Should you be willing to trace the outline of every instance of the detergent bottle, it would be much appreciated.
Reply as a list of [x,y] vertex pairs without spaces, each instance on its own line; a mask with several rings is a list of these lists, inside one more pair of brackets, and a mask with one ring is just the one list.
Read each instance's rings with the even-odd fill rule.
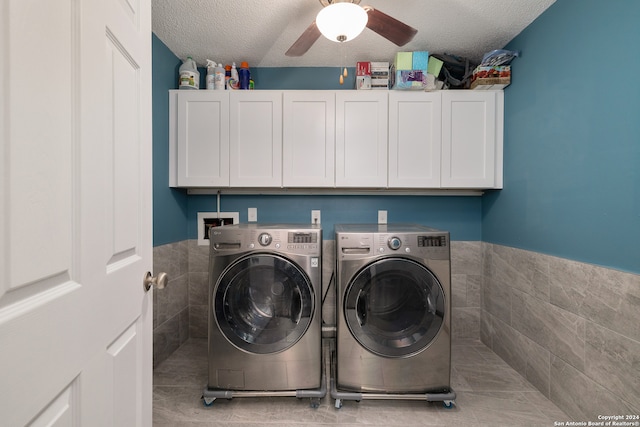
[[189,56],[182,64],[179,69],[179,89],[199,89],[200,74],[197,69],[197,66],[194,60]]
[[247,90],[250,88],[250,72],[248,64],[246,61],[242,61],[244,62],[241,62],[241,66],[239,72],[239,83],[240,89]]

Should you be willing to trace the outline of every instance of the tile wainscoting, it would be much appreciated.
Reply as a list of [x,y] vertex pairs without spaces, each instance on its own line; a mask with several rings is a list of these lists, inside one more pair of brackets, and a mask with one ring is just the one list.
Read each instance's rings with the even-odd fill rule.
[[177,349],[189,339],[189,254],[187,241],[183,241],[154,247],[153,252],[153,272],[155,276],[160,272],[166,272],[169,280],[167,285],[163,290],[153,289],[153,358],[155,367],[170,356]]
[[633,274],[519,249],[486,243],[482,243],[483,267],[481,340],[541,392],[575,420],[598,420],[598,415],[617,414],[640,414],[640,275]]
[[[640,414],[640,276],[523,250],[488,243],[453,241],[451,245],[452,269],[452,324],[454,340],[479,339],[509,364],[545,396],[576,420],[596,420],[600,414]],[[196,239],[154,247],[154,272],[167,271],[170,279],[168,287],[154,294],[154,366],[166,359],[189,338],[207,338],[208,246],[198,246]],[[323,249],[323,320],[326,325],[335,325],[334,241],[325,239]]]
[[[165,290],[154,292],[154,366],[164,360],[189,338],[207,338],[208,316],[208,246],[198,246],[196,239],[154,247],[154,273],[165,271],[169,276],[169,283]],[[482,276],[482,247],[480,242],[465,242],[453,241],[451,245],[452,267],[452,312],[453,338],[480,339],[480,303]],[[334,240],[323,240],[323,324],[330,326],[335,325],[335,311],[336,307],[335,284],[333,274],[335,261]]]

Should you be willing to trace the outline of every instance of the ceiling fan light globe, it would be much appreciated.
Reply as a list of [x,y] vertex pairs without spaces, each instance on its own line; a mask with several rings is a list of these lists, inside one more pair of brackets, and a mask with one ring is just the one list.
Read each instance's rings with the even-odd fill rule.
[[316,18],[316,24],[321,33],[328,39],[335,42],[340,42],[349,41],[355,38],[363,31],[367,24],[368,20],[367,12],[359,5],[352,3],[334,3],[323,8],[318,14]]

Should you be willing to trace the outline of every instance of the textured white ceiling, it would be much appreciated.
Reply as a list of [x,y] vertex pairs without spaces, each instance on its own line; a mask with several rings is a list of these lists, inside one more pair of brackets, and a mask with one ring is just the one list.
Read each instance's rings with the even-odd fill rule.
[[354,66],[356,61],[390,61],[397,51],[425,50],[434,53],[450,53],[478,60],[488,51],[502,48],[552,4],[556,0],[362,0],[361,5],[369,5],[417,29],[417,35],[409,44],[399,47],[369,29],[365,29],[359,37],[341,45],[320,37],[303,57],[288,57],[283,55],[313,20],[322,7],[318,0],[152,0],[153,14],[153,31],[175,55],[183,59],[191,55],[201,67],[210,59],[224,63],[248,61],[250,67]]

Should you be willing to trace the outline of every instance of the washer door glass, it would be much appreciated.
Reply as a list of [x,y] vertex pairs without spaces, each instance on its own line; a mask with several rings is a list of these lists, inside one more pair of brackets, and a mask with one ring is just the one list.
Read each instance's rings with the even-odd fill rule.
[[253,254],[238,260],[228,267],[219,277],[214,293],[214,312],[217,323],[223,334],[238,348],[254,353],[264,354],[282,351],[294,345],[304,334],[309,327],[314,309],[314,296],[312,286],[308,277],[296,264],[286,258],[271,254]]
[[444,323],[445,309],[445,301],[443,289],[434,274],[424,266],[411,260],[399,258],[385,258],[368,265],[359,272],[347,287],[344,298],[344,313],[347,325],[352,334],[363,347],[378,355],[390,357],[400,357],[414,354],[426,348],[434,339]]

